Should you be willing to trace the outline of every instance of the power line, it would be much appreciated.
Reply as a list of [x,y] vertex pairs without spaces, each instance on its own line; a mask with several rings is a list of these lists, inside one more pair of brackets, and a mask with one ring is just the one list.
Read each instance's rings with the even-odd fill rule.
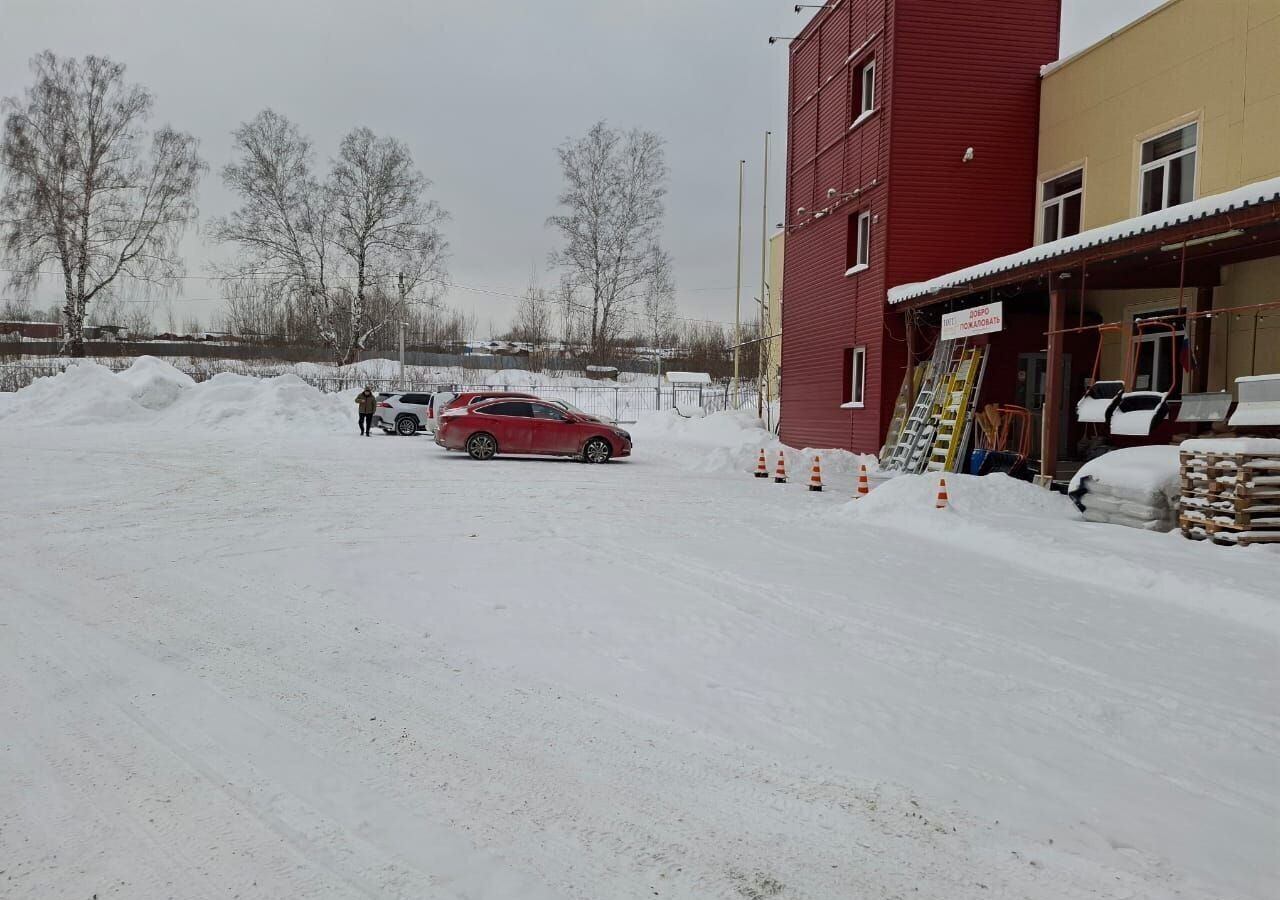
[[[531,300],[556,305],[565,305],[565,301],[553,297],[543,298],[531,298],[527,295],[447,281],[440,281],[441,286],[473,293],[520,301]],[[111,298],[112,302],[125,303],[167,304],[174,303],[224,303],[230,298],[222,297],[183,297],[162,298]],[[191,275],[177,275],[172,277],[183,280],[236,281],[248,278],[280,278],[282,273],[258,272],[249,272],[236,275],[207,276]],[[729,322],[676,315],[672,318],[676,321],[731,327]],[[678,293],[710,292],[724,290],[719,288],[684,289]],[[59,272],[40,271],[38,275],[51,278],[62,278],[63,274]],[[592,308],[584,304],[569,303],[570,308],[586,311]],[[351,276],[337,276],[335,280],[353,281]],[[375,276],[371,281],[386,280],[393,276]],[[9,268],[0,268],[4,272],[19,271]]]

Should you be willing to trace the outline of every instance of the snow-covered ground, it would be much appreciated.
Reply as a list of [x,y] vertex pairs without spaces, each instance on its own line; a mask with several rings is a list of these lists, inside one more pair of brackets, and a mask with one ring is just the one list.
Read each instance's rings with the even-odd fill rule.
[[321,396],[290,378],[186,384],[157,365],[126,378],[85,369],[0,399],[0,896],[7,898],[636,898],[1272,898],[1280,889],[1280,603],[1274,589],[1280,554],[1082,522],[1067,500],[1003,478],[950,478],[951,509],[934,511],[935,480],[901,477],[852,502],[857,460],[825,455],[826,492],[807,492],[808,454],[793,453],[790,485],[748,477],[763,438],[745,418],[652,416],[635,425],[635,457],[603,467],[531,458],[474,463],[419,438],[358,437],[349,395]]

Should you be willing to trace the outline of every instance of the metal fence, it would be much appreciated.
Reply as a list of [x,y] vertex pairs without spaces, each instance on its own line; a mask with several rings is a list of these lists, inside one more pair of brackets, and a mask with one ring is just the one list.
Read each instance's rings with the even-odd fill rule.
[[[329,363],[333,358],[332,352],[320,347],[280,347],[267,344],[239,344],[218,342],[148,341],[86,341],[86,355],[94,359],[133,358],[142,355],[162,357],[183,357],[197,359],[277,362],[282,365],[297,362]],[[533,355],[486,354],[481,352],[453,353],[407,349],[404,362],[409,366],[446,367],[465,369],[571,371],[582,369],[583,361],[570,356],[539,352]],[[23,340],[19,341],[0,341],[0,357],[58,357],[64,352],[60,341]],[[646,359],[619,359],[612,364],[621,371],[642,374],[654,374],[655,361]],[[362,353],[363,360],[377,359],[398,360],[398,354],[394,351],[373,349]]]
[[[692,387],[616,385],[553,386],[524,389],[547,399],[563,400],[592,415],[607,417],[623,423],[635,421],[638,414],[674,408],[686,414],[718,412],[730,408],[756,409],[760,397],[754,385],[741,385],[735,390],[728,384]],[[322,392],[335,393],[371,385],[375,391],[452,392],[514,390],[523,390],[503,383],[453,382],[442,380],[401,382],[397,379],[379,379],[357,374],[341,375],[316,375],[293,372],[288,366],[248,369],[233,367],[221,370],[266,377],[289,374],[294,375]],[[39,378],[60,374],[66,364],[54,363],[0,364],[0,392],[20,390]],[[216,369],[187,366],[176,366],[198,383],[220,373]],[[99,359],[101,364],[115,371],[127,370],[133,359]]]

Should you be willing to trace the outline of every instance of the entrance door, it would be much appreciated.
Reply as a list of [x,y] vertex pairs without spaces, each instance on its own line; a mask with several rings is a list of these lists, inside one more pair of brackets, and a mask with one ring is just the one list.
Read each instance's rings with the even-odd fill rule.
[[[1040,456],[1041,449],[1042,426],[1047,384],[1047,353],[1020,354],[1016,396],[1018,405],[1024,406],[1031,411],[1034,423],[1032,446],[1033,456]],[[1060,410],[1058,459],[1069,456],[1069,427],[1075,399],[1071,397],[1071,359],[1069,354],[1063,354],[1062,395],[1060,399]]]

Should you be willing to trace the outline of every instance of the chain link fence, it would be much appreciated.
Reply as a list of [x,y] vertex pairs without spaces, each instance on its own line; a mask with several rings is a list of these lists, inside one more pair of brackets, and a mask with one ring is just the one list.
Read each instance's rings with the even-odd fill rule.
[[[726,384],[689,387],[618,385],[567,386],[557,385],[527,389],[495,382],[431,380],[412,380],[402,383],[398,379],[369,377],[358,373],[327,375],[300,373],[287,366],[247,368],[235,365],[222,369],[194,366],[175,366],[198,382],[205,381],[222,371],[261,377],[293,375],[323,392],[330,393],[361,389],[369,384],[378,392],[426,392],[447,391],[458,393],[475,391],[524,390],[545,398],[566,401],[592,415],[610,418],[623,423],[634,422],[639,413],[675,409],[686,415],[717,412],[733,408],[756,410],[760,397],[755,385],[740,385],[736,390]],[[56,375],[65,369],[66,363],[23,363],[0,364],[0,392],[15,391],[27,386],[38,378]],[[96,360],[114,371],[125,371],[134,360],[123,358]]]

